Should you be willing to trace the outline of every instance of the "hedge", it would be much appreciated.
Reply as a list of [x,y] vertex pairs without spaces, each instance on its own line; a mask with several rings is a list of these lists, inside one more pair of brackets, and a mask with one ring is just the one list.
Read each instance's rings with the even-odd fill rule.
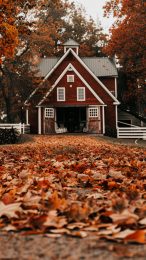
[[14,144],[18,142],[20,137],[20,135],[17,130],[13,128],[9,129],[1,129],[0,127],[0,145],[3,144]]

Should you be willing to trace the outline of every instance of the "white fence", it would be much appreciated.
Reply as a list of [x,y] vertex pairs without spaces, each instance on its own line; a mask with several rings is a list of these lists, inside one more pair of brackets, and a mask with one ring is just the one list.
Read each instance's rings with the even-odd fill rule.
[[122,123],[122,124],[127,126],[123,127],[118,127],[117,130],[117,138],[129,138],[140,139],[138,138],[145,140],[146,140],[146,127],[137,126],[128,124],[126,123],[120,122],[118,123]]
[[27,124],[18,123],[20,124],[0,124],[0,128],[5,129],[9,129],[13,128],[17,130],[20,134],[25,134],[30,133],[30,125],[25,125]]

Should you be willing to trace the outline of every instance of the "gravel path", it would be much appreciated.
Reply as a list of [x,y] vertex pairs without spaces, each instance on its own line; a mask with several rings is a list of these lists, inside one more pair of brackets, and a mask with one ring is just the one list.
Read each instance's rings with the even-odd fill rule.
[[40,259],[47,260],[58,260],[62,259],[73,260],[83,260],[85,259],[90,260],[94,259],[101,260],[106,259],[110,260],[121,259],[127,259],[131,258],[137,260],[142,260],[146,259],[146,245],[123,245],[112,242],[109,242],[101,240],[97,240],[93,235],[83,239],[64,236],[58,238],[54,238],[46,237],[42,235],[28,236],[23,236],[20,234],[0,234],[0,260],[5,259],[36,260]]

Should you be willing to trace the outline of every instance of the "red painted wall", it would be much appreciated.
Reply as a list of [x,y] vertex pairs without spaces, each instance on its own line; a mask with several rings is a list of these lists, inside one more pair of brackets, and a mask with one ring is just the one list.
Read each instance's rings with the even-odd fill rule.
[[[73,73],[75,72],[67,72],[65,76],[63,77],[55,88],[42,105],[47,106],[48,108],[49,105],[60,106],[74,105],[77,106],[81,105],[85,106],[90,105],[99,105],[100,103],[83,83],[78,76]],[[68,65],[70,62],[75,68],[94,90],[107,106],[105,109],[105,117],[106,125],[111,126],[109,127],[114,128],[116,127],[115,120],[115,105],[112,105],[114,101],[104,89],[80,63],[74,56],[70,53],[57,68],[48,79],[48,91],[51,85],[52,86],[61,74]],[[110,91],[115,90],[115,79],[113,78],[102,78],[104,77],[100,78],[100,79]],[[65,87],[66,91],[66,101],[58,102],[57,101],[57,87]],[[86,101],[77,101],[77,87],[85,87],[86,89]],[[71,75],[71,74],[75,75],[75,82],[73,83],[68,83],[67,80],[67,74]],[[35,128],[35,124],[33,120],[37,121],[37,117],[30,116],[30,122],[34,127]],[[43,120],[42,122],[42,131],[43,129]],[[72,87],[69,86],[72,85]],[[102,119],[102,114],[101,117]]]
[[[85,105],[83,106],[90,105],[100,105],[100,103],[96,98],[86,86],[76,74],[72,72],[67,72],[54,89],[51,93],[47,99],[48,100],[44,103],[47,105],[47,104],[56,106],[65,105]],[[85,87],[85,101],[77,101],[77,87]],[[57,101],[57,87],[64,87],[65,89],[65,101]],[[74,75],[74,82],[72,83],[67,82],[67,75]]]

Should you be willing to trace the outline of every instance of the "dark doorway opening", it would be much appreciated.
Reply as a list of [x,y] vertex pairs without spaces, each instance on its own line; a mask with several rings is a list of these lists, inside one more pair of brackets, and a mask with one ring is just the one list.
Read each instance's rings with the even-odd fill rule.
[[83,132],[83,130],[86,126],[86,107],[69,107],[65,108],[56,108],[56,119],[58,127],[62,128],[63,127],[67,128],[67,131],[71,133],[77,132]]

